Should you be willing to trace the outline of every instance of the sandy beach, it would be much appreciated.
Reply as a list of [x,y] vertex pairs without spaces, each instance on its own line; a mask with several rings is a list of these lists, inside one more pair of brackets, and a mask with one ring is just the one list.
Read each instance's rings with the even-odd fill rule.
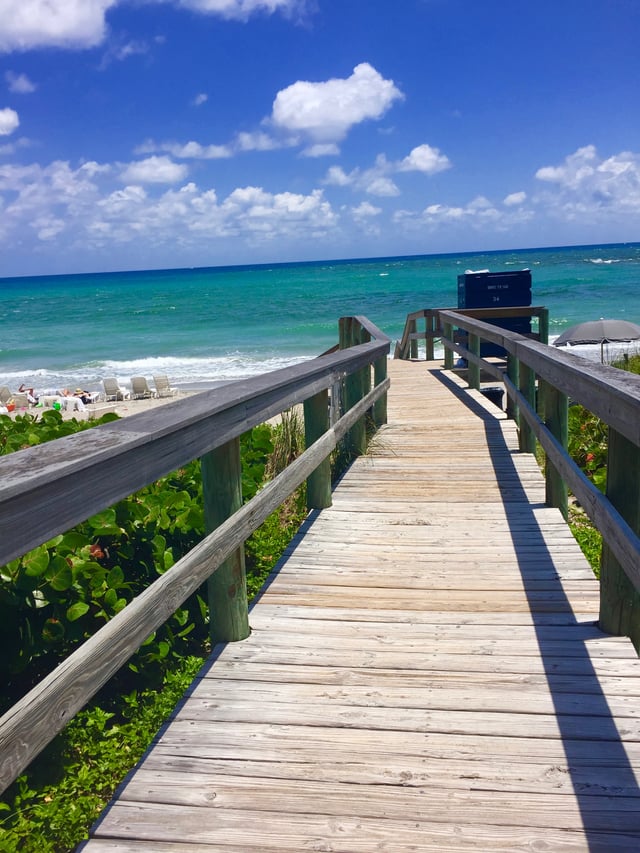
[[174,394],[170,396],[108,402],[99,402],[86,406],[87,413],[70,412],[62,414],[64,418],[76,416],[79,420],[84,414],[84,417],[99,417],[108,411],[113,411],[121,417],[125,417],[147,411],[172,402],[183,400],[198,393],[197,391],[176,390]]
[[[114,412],[121,417],[125,417],[144,412],[175,401],[183,400],[198,393],[197,391],[177,390],[172,396],[156,397],[133,400],[127,399],[120,401],[104,402],[104,401],[86,405],[83,411],[61,409],[61,414],[64,420],[87,420],[96,419],[109,412]],[[38,416],[47,411],[52,411],[50,407],[36,405],[25,409],[19,409],[9,413],[10,417],[27,414]]]

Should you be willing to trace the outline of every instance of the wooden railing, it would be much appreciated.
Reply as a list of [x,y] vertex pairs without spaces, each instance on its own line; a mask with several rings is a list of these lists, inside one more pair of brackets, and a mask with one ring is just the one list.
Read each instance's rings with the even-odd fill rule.
[[[471,318],[458,310],[438,310],[445,351],[445,368],[453,368],[455,352],[468,362],[468,384],[473,388],[480,388],[481,371],[504,383],[508,398],[507,413],[518,421],[520,449],[534,453],[538,441],[546,456],[545,474],[547,503],[560,508],[566,518],[568,509],[567,495],[570,490],[603,536],[600,582],[600,627],[610,633],[630,636],[636,648],[640,649],[640,443],[640,376],[567,353],[520,335]],[[608,457],[606,494],[602,494],[582,472],[567,453],[568,401],[581,404],[608,425]],[[497,344],[507,352],[506,367],[480,357],[481,340]],[[456,330],[464,330],[468,335],[468,346],[458,344]]]
[[[343,439],[358,453],[365,448],[365,417],[369,414],[376,426],[386,422],[387,362],[390,340],[364,317],[341,318],[339,350],[302,364],[212,390],[155,409],[0,458],[0,566],[194,459],[201,458],[206,529],[212,532],[69,657],[0,719],[0,793],[29,763],[159,626],[168,619],[203,582],[208,580],[213,642],[244,639],[249,633],[243,542],[306,479],[308,508],[328,507],[331,501],[330,454]],[[303,404],[307,450],[248,503],[241,507],[239,437],[246,431],[297,404]],[[330,424],[330,389],[342,388],[341,417]]]
[[[441,339],[443,333],[439,320],[439,312],[443,310],[452,310],[460,313],[465,316],[483,320],[531,317],[538,317],[538,332],[531,332],[531,338],[548,343],[548,309],[541,306],[521,306],[521,307],[466,309],[424,309],[408,314],[401,339],[396,344],[393,358],[404,359],[417,359],[419,355],[419,341],[425,340],[425,357],[428,362],[434,360],[434,343],[436,339]],[[424,331],[418,330],[418,322],[424,320]]]

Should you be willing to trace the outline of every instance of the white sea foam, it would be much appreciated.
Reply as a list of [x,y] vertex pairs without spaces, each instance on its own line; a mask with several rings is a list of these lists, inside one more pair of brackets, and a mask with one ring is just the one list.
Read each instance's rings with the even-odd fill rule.
[[102,390],[102,378],[115,376],[122,386],[128,387],[132,376],[146,376],[149,380],[155,374],[166,374],[174,387],[193,388],[250,377],[306,361],[309,356],[292,356],[252,357],[246,354],[237,353],[222,357],[178,357],[162,356],[120,361],[116,360],[98,361],[61,370],[43,369],[32,370],[20,373],[12,372],[0,374],[0,385],[8,385],[12,390],[22,383],[40,390],[67,387],[81,387],[90,390]]

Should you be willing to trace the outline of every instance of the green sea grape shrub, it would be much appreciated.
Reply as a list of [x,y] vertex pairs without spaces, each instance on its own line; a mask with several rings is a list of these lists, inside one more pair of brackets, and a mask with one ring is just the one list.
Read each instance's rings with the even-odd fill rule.
[[[0,642],[6,653],[0,659],[0,675],[5,686],[0,704],[3,709],[12,704],[67,656],[200,541],[204,532],[200,463],[196,460],[0,568]],[[209,632],[205,590],[190,597],[167,622],[151,635],[108,689],[125,692],[135,683],[156,683],[171,657],[202,652],[207,646]],[[246,543],[248,587],[255,595],[301,520],[303,508],[299,498],[294,510],[289,503],[274,513]],[[91,427],[91,422],[64,421],[58,412],[47,412],[40,418],[29,415],[0,419],[0,445],[4,454]],[[271,458],[281,441],[281,431],[262,424],[241,437],[243,500],[250,500],[262,485]],[[95,424],[115,419],[116,415],[108,415]]]
[[580,405],[574,405],[569,407],[568,424],[568,452],[590,480],[603,492],[606,487],[606,477],[608,434],[607,425],[596,416]]
[[[0,701],[3,710],[14,702],[184,554],[203,537],[203,519],[199,462],[195,462],[156,482],[0,568],[0,642],[5,653],[0,657],[0,677],[5,688]],[[153,681],[153,670],[163,671],[168,656],[200,650],[207,635],[207,613],[202,596],[194,595],[146,642],[131,661],[129,668]],[[5,454],[118,419],[113,413],[93,422],[64,420],[57,411],[0,419],[0,453]]]

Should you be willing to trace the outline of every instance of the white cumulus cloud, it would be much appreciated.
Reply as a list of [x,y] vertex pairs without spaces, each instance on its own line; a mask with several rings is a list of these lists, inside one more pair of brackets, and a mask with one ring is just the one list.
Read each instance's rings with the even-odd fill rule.
[[391,178],[380,174],[376,174],[376,170],[370,170],[369,172],[365,172],[360,179],[360,184],[366,193],[380,197],[392,197],[400,195],[400,190]]
[[257,247],[282,239],[291,241],[320,240],[335,231],[340,218],[319,188],[308,193],[270,192],[259,186],[239,187],[220,199],[213,187],[199,188],[193,181],[168,188],[153,181],[143,182],[150,172],[158,174],[158,163],[144,166],[149,172],[132,169],[127,185],[118,187],[115,182],[122,177],[123,164],[103,164],[88,162],[74,169],[68,162],[56,161],[47,166],[0,164],[0,247],[5,251],[29,241],[40,248],[50,245],[55,237],[55,251],[58,256],[73,256],[83,252],[103,252],[108,259],[115,248],[135,243],[149,250],[166,250],[167,244],[185,251],[209,251],[214,240],[238,239],[246,247]]
[[0,0],[0,51],[25,50],[45,46],[72,47],[92,47],[102,42],[106,32],[105,12],[116,4],[117,0]]
[[348,174],[339,166],[333,166],[328,169],[324,182],[326,185],[333,186],[347,186],[352,185],[357,176],[357,171]]
[[245,21],[254,13],[264,13],[271,14],[279,12],[288,17],[304,13],[308,4],[305,0],[178,0],[177,5],[199,12],[217,15],[224,18]]
[[418,171],[428,174],[435,174],[451,167],[451,163],[447,156],[441,153],[438,148],[434,148],[427,144],[423,144],[414,148],[398,165],[398,171]]
[[28,94],[34,92],[37,87],[23,72],[19,74],[12,71],[7,71],[5,74],[5,79],[10,92],[18,94]]
[[20,123],[18,113],[14,110],[10,108],[0,109],[0,136],[8,136],[16,130]]
[[168,156],[153,156],[128,164],[121,174],[121,179],[126,183],[176,183],[183,180],[188,172],[188,167],[183,164],[174,163]]
[[282,144],[266,133],[262,131],[252,132],[239,132],[236,137],[235,146],[239,151],[265,151],[274,150],[282,147]]
[[165,152],[178,159],[196,159],[209,160],[230,158],[238,152],[257,151],[269,151],[282,148],[285,143],[277,140],[262,131],[252,133],[246,132],[240,132],[228,144],[203,144],[192,140],[186,143],[172,142],[166,142],[158,143],[151,139],[147,140],[136,148],[135,154],[151,154],[157,152]]
[[[165,151],[175,157],[182,159],[201,159],[205,160],[216,159],[223,159],[232,156],[232,152],[228,146],[211,144],[209,145],[203,145],[194,141],[190,141],[184,144],[174,143],[165,143],[146,150]],[[144,153],[142,145],[138,153]]]
[[338,146],[334,143],[316,143],[316,144],[309,146],[302,151],[302,157],[315,158],[327,156],[337,156],[340,152]]
[[518,191],[520,192],[515,192],[508,195],[504,198],[503,203],[507,207],[520,205],[524,203],[527,198],[527,194],[523,191]]
[[122,41],[117,38],[112,39],[99,65],[99,69],[104,71],[114,62],[122,62],[134,56],[143,56],[149,53],[150,46],[146,41],[136,40]]
[[450,205],[435,202],[427,205],[422,211],[397,210],[393,217],[393,221],[404,229],[419,232],[424,230],[433,231],[443,228],[470,229],[474,231],[494,234],[498,232],[506,232],[512,227],[520,225],[531,220],[533,213],[529,210],[519,208],[509,211],[499,209],[485,196],[480,195],[463,205]]
[[352,209],[352,215],[357,219],[366,219],[380,215],[382,213],[382,209],[373,205],[369,201],[364,201],[359,205],[353,208]]
[[580,218],[592,222],[600,220],[604,217],[624,220],[631,213],[640,214],[640,154],[624,151],[602,159],[592,144],[580,148],[565,158],[564,162],[558,165],[541,167],[536,173],[537,179],[551,186],[548,191],[540,195],[539,200],[547,205],[549,211],[568,219]]
[[357,168],[348,173],[339,166],[333,166],[329,168],[323,181],[325,185],[334,186],[350,186],[357,190],[363,191],[369,194],[381,197],[392,197],[400,195],[400,190],[390,175],[410,171],[419,171],[425,174],[433,174],[450,167],[450,162],[447,157],[427,144],[423,144],[413,149],[406,157],[399,161],[389,161],[383,153],[377,156],[374,164],[371,168],[363,170]]
[[[0,0],[0,52],[23,51],[46,46],[75,49],[81,49],[94,47],[104,42],[108,29],[106,19],[107,12],[125,0]],[[148,2],[166,3],[198,13],[214,15],[229,20],[247,21],[252,15],[261,13],[272,14],[279,12],[287,18],[303,17],[310,4],[307,0],[148,0]],[[116,57],[110,54],[108,59],[123,58],[132,53],[146,52],[146,46],[130,42],[123,56]]]
[[384,79],[377,70],[368,63],[361,63],[355,67],[351,76],[345,79],[332,79],[322,82],[299,81],[280,91],[274,100],[271,120],[274,125],[286,131],[302,133],[318,143],[336,143],[343,139],[352,127],[366,120],[381,118],[396,100],[405,97],[392,81]]
[[576,188],[584,180],[593,176],[597,163],[596,149],[592,144],[579,149],[574,153],[565,158],[564,164],[557,166],[548,166],[540,168],[536,173],[536,177],[540,180],[559,184],[563,186]]

